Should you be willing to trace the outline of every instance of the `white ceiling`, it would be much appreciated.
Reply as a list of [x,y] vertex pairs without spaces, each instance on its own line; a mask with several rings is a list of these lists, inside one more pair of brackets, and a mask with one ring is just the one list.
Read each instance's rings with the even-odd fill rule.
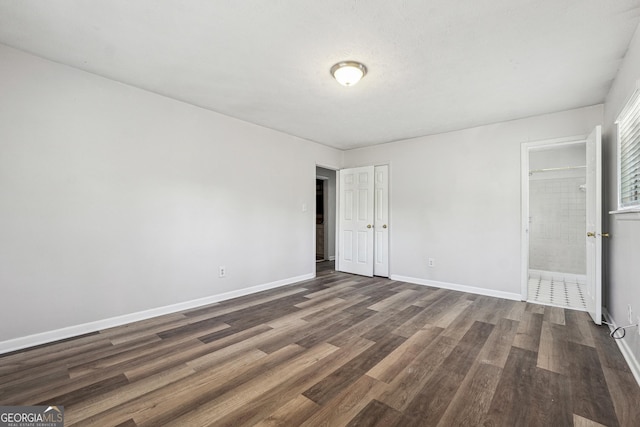
[[[615,76],[640,18],[640,0],[395,0],[215,0],[0,0],[0,42],[68,65],[208,109],[337,148],[348,149],[602,103]],[[346,88],[333,81],[328,69],[341,60],[358,60],[367,65],[369,73],[357,86]]]

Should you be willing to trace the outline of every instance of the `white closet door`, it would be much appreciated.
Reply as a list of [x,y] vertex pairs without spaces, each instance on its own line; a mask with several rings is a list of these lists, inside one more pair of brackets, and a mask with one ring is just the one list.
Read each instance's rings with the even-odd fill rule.
[[389,188],[388,165],[375,166],[374,171],[374,192],[374,231],[375,235],[374,240],[374,275],[377,276],[389,277],[389,258],[388,254],[389,242]]
[[358,168],[344,169],[339,172],[340,178],[339,234],[339,246],[338,271],[373,277],[374,231],[374,166],[367,166]]

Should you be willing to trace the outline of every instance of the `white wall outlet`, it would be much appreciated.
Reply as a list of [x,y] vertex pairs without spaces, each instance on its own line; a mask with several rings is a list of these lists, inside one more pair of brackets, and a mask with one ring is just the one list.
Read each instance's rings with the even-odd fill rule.
[[628,304],[628,308],[627,312],[628,316],[628,321],[630,325],[633,321],[633,313],[631,304]]
[[435,267],[435,262],[434,258],[428,258],[428,266],[431,268]]
[[307,212],[308,210],[308,205],[305,203],[303,203],[302,206],[302,212]]
[[222,278],[226,277],[226,267],[222,266],[219,266],[219,277]]

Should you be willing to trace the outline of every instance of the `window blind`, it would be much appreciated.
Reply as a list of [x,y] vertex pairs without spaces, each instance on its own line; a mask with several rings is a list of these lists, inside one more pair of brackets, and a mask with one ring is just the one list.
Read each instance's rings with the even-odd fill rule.
[[637,89],[620,115],[616,123],[618,127],[618,150],[619,208],[640,207],[640,90]]

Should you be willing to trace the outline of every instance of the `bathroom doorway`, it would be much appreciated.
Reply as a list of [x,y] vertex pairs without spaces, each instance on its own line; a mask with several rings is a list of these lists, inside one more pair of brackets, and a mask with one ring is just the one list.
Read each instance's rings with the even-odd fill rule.
[[528,258],[527,301],[587,311],[587,282],[586,211],[587,207],[586,192],[586,142],[579,142],[545,145],[529,148],[528,189]]

